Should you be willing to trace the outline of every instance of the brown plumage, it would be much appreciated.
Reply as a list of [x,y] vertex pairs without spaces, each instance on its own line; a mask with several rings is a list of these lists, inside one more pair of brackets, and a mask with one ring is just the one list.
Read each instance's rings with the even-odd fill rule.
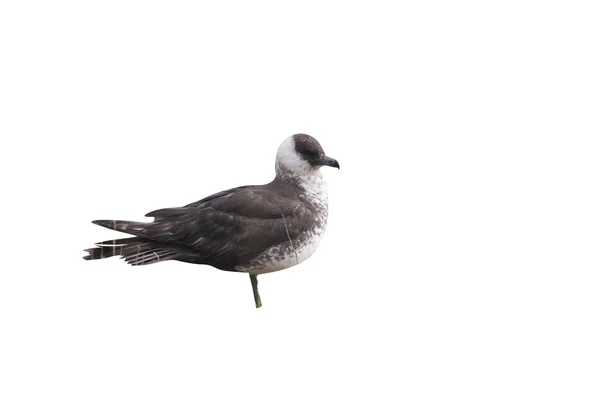
[[[318,142],[308,135],[295,135],[285,140],[278,151],[276,166],[277,175],[274,180],[266,185],[244,186],[220,192],[183,207],[159,209],[145,215],[154,218],[154,222],[140,222],[116,220],[97,220],[92,223],[114,230],[133,235],[135,237],[98,242],[94,248],[85,250],[89,253],[84,259],[91,260],[119,256],[132,265],[142,265],[171,260],[210,265],[221,270],[247,272],[253,275],[273,271],[295,265],[312,254],[325,228],[327,216],[327,203],[325,187],[319,168],[324,165],[339,167],[338,162],[326,156]],[[290,255],[293,251],[296,261],[290,261]],[[254,276],[253,289],[257,285]]]

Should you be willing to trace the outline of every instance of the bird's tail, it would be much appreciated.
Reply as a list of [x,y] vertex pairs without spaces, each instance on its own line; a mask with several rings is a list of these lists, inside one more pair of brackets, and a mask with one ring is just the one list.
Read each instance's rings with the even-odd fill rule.
[[166,247],[164,244],[151,241],[143,238],[134,237],[130,238],[108,240],[103,242],[95,243],[97,247],[86,249],[89,254],[83,257],[86,260],[91,260],[107,258],[115,256],[120,256],[127,262],[132,265],[144,265],[162,261],[173,260],[177,254],[176,248]]
[[102,242],[96,243],[96,247],[83,250],[88,252],[89,254],[83,257],[85,260],[89,260],[102,259],[111,257],[116,256],[122,256],[124,248],[129,246],[134,245],[134,246],[143,241],[143,239],[136,238],[130,238],[110,240]]
[[138,236],[143,237],[145,236],[145,231],[150,224],[148,223],[131,221],[115,220],[96,220],[91,222],[93,223],[109,229]]

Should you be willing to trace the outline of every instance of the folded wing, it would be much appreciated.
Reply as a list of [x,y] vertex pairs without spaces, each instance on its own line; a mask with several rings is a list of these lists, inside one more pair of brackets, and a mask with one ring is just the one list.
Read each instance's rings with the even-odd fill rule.
[[245,186],[221,192],[183,207],[160,209],[146,215],[155,218],[154,222],[147,224],[140,236],[150,240],[183,247],[190,250],[197,261],[200,256],[203,262],[224,269],[230,269],[238,265],[243,265],[271,246],[293,240],[309,227],[314,216],[310,208],[303,204],[293,189],[281,189],[280,191],[266,190],[266,186]]

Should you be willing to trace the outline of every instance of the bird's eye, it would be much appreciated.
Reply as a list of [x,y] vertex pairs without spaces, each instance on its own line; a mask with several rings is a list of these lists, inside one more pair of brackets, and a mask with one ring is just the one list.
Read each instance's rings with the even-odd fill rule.
[[309,160],[316,159],[318,158],[318,156],[317,152],[310,150],[303,150],[301,153],[303,157]]

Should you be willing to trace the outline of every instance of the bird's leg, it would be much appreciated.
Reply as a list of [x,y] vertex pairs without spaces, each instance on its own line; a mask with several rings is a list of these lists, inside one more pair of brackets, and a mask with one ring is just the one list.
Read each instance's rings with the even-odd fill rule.
[[260,308],[262,305],[261,299],[258,290],[258,286],[257,275],[251,273],[249,274],[252,286],[255,302],[256,308]]

